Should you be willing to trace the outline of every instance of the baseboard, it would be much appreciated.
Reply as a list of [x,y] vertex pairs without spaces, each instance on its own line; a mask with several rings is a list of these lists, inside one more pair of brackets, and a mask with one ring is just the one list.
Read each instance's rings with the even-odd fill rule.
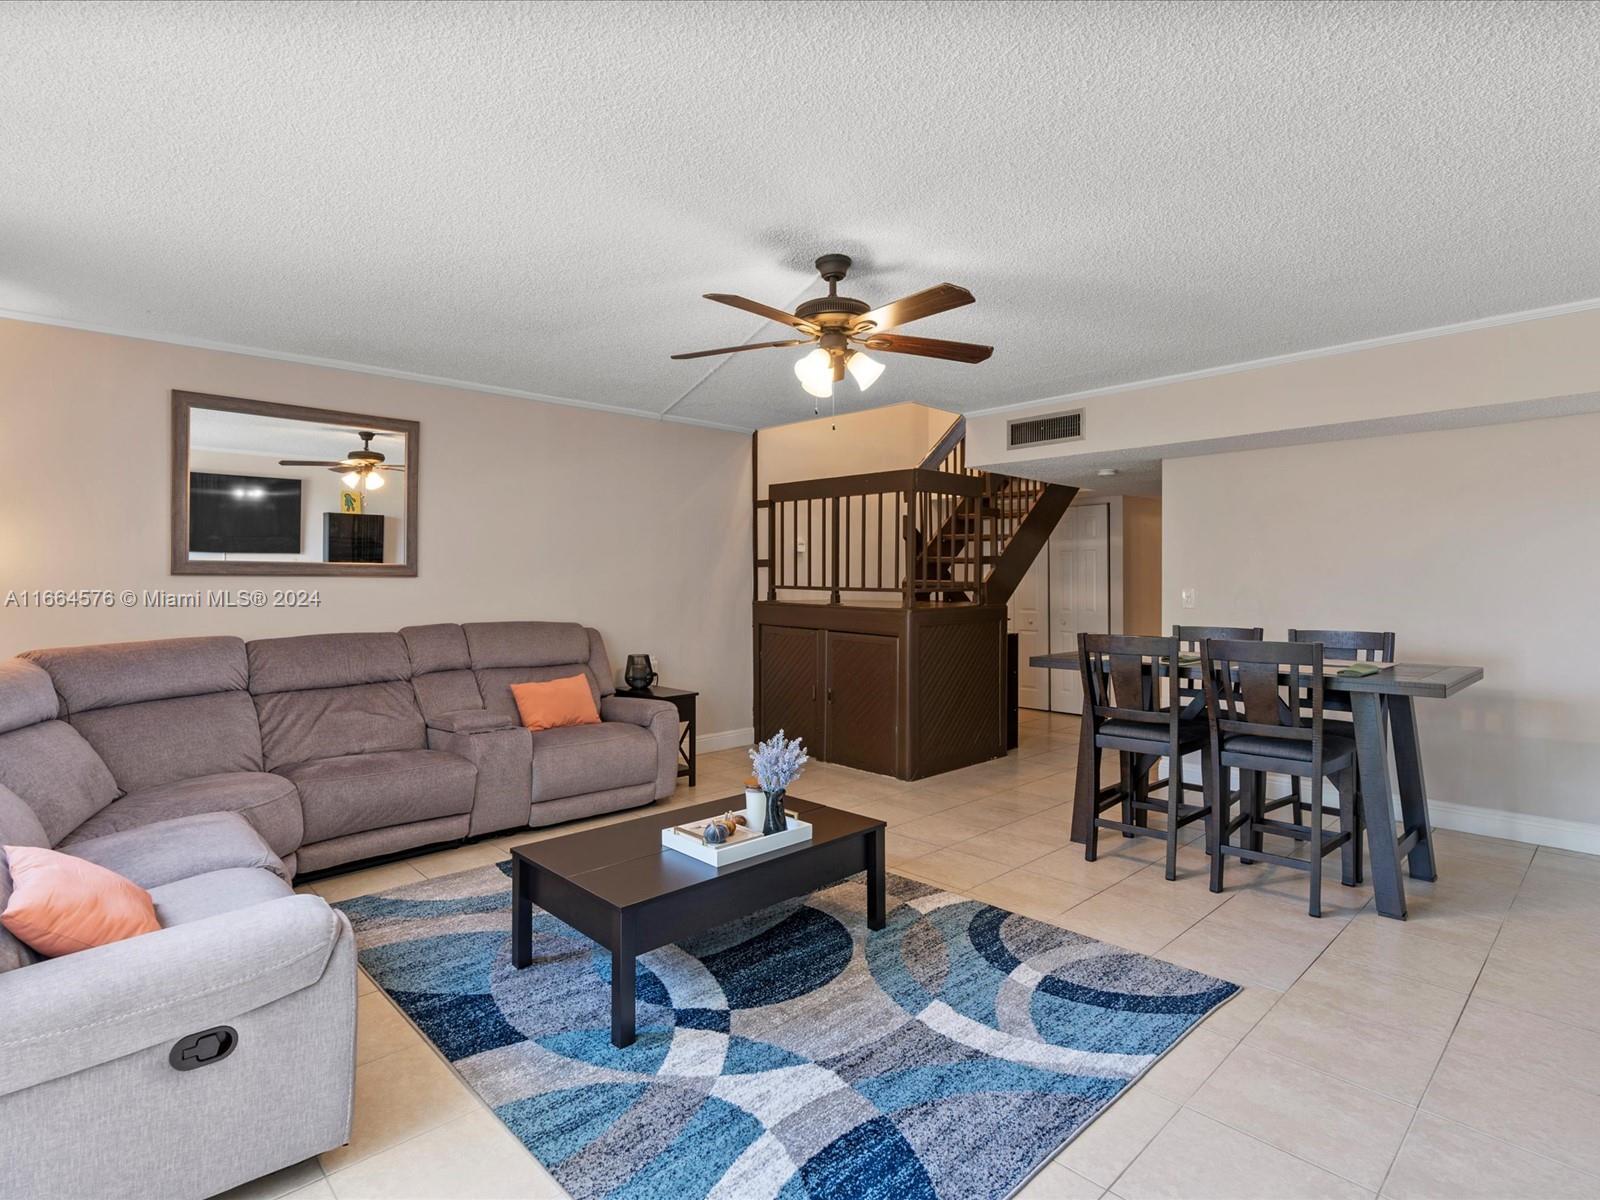
[[1591,854],[1600,855],[1600,825],[1591,823],[1483,808],[1429,799],[1429,811],[1435,827]]
[[753,726],[697,735],[696,742],[697,753],[707,753],[722,750],[749,747],[754,741]]
[[[1600,824],[1472,806],[1430,798],[1428,806],[1433,825],[1437,828],[1578,852],[1600,855]],[[1269,773],[1269,794],[1287,792],[1289,776]],[[1197,762],[1184,762],[1185,782],[1201,782],[1201,772]],[[1333,803],[1337,797],[1337,788],[1324,781],[1324,803]],[[1396,816],[1400,812],[1396,801]]]

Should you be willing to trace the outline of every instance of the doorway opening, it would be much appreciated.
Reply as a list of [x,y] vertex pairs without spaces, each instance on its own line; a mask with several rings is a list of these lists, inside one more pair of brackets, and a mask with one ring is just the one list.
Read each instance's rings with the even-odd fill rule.
[[1044,552],[1038,555],[1008,604],[1008,629],[1018,635],[1018,701],[1020,708],[1071,714],[1081,713],[1082,691],[1077,671],[1029,667],[1031,655],[1075,653],[1079,632],[1160,635],[1161,630],[1161,501],[1153,496],[1090,496],[1077,498],[1055,525]]

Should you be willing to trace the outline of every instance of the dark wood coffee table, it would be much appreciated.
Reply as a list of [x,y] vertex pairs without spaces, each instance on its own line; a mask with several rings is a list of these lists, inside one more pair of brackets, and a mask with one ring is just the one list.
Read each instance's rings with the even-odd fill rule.
[[620,1048],[635,1040],[635,963],[637,956],[866,870],[869,929],[885,927],[885,822],[789,797],[788,808],[814,826],[812,841],[718,868],[661,846],[661,829],[744,807],[744,795],[655,812],[631,820],[513,847],[512,963],[518,970],[531,964],[532,906],[542,908],[611,951],[611,1041]]

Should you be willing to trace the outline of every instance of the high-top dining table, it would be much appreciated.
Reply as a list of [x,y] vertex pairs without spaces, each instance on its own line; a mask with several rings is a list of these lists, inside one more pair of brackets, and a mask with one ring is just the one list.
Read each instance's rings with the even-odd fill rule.
[[[1406,901],[1401,859],[1405,857],[1410,878],[1432,882],[1437,878],[1415,709],[1417,699],[1447,699],[1484,677],[1482,667],[1396,662],[1366,676],[1342,676],[1337,671],[1351,664],[1328,661],[1324,671],[1324,694],[1346,694],[1351,704],[1371,874],[1377,911],[1385,917],[1405,919]],[[1092,714],[1084,704],[1072,822],[1072,841],[1085,842],[1094,813]],[[1081,665],[1075,652],[1030,656],[1029,666],[1078,671]],[[1177,673],[1194,690],[1202,681],[1200,664],[1180,663]],[[1391,732],[1398,786],[1392,789],[1387,761]],[[1402,824],[1399,836],[1394,836],[1393,802],[1398,791]],[[1102,797],[1115,789],[1113,785],[1102,790]]]

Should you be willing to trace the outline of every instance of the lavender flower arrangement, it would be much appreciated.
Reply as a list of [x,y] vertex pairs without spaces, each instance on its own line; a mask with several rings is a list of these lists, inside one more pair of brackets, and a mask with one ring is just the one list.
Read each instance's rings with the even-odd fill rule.
[[767,809],[762,834],[767,835],[784,831],[787,827],[787,816],[784,806],[785,789],[798,778],[808,761],[801,739],[786,740],[781,729],[774,737],[750,750],[749,754],[758,781],[767,797]]
[[800,775],[809,761],[801,739],[786,740],[781,728],[770,740],[760,743],[748,752],[755,774],[763,790],[769,794],[786,790]]

